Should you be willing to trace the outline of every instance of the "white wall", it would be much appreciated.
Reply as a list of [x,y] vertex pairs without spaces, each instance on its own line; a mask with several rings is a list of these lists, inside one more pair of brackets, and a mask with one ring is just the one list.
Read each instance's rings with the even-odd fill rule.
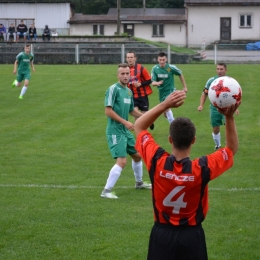
[[[93,34],[93,24],[71,24],[70,27],[70,35],[79,36],[92,36]],[[104,31],[104,35],[107,36],[113,36],[114,34],[117,30],[117,25],[116,23],[114,24],[105,24]],[[121,27],[121,31],[122,33],[122,29]]]
[[[135,24],[134,27],[134,36],[136,37],[159,42],[166,42],[171,44],[180,45],[184,45],[185,43],[185,31],[186,33],[185,25],[174,25],[166,24],[164,28],[165,32],[165,37],[152,37],[152,24]],[[93,35],[93,24],[71,24],[70,29],[70,35]],[[117,30],[117,25],[116,23],[114,24],[105,24],[104,31],[105,36],[113,36]],[[122,34],[123,32],[123,25],[121,25],[120,30]]]
[[[220,40],[220,18],[231,18],[231,40],[256,39],[256,40],[260,38],[259,20],[260,14],[260,6],[250,7],[219,6],[219,7],[213,6],[215,7],[188,7],[188,42],[189,46],[197,44],[197,45],[201,45],[204,37],[207,44]],[[253,24],[252,28],[239,28],[239,13],[253,13]]]
[[69,24],[67,22],[70,18],[71,14],[70,3],[42,3],[44,4],[36,3],[0,3],[0,15],[1,19],[35,19],[35,24],[36,28],[44,28],[45,25],[48,24],[50,28],[58,28],[62,29],[69,28]]
[[135,27],[135,37],[137,37],[157,42],[166,42],[170,44],[179,45],[184,45],[185,43],[185,36],[186,32],[185,25],[181,24],[165,24],[164,27],[164,37],[153,37],[152,34],[152,24],[136,24]]

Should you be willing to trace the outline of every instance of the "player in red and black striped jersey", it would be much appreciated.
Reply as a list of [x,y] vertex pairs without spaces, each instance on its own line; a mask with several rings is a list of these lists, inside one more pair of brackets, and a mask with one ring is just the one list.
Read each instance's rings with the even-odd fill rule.
[[[130,79],[128,84],[128,88],[132,89],[133,94],[134,106],[136,108],[143,113],[147,112],[149,109],[149,101],[148,96],[153,92],[151,87],[150,86],[151,81],[151,77],[149,73],[145,67],[138,63],[136,61],[137,58],[135,52],[131,51],[129,51],[126,55],[126,60],[130,69]],[[153,123],[150,127],[151,131],[155,128]]]
[[220,112],[225,115],[226,121],[226,147],[206,156],[201,157],[193,160],[189,158],[192,145],[195,141],[195,134],[196,130],[194,124],[187,118],[180,117],[176,119],[171,123],[169,141],[172,147],[171,154],[167,152],[155,142],[153,137],[146,129],[167,109],[172,108],[176,108],[182,105],[186,96],[184,91],[176,91],[168,96],[163,102],[150,110],[135,122],[135,131],[137,135],[136,149],[141,155],[149,172],[152,185],[152,197],[155,223],[151,231],[148,254],[148,260],[171,259],[181,259],[204,260],[208,259],[204,232],[201,224],[205,218],[208,210],[208,183],[229,169],[233,164],[233,158],[238,148],[238,139],[233,115],[241,103],[230,106],[226,111]]

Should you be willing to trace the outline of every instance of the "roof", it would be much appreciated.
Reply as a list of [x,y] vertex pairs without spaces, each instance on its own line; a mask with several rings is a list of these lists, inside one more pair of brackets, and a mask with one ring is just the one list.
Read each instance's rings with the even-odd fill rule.
[[[120,17],[121,23],[152,23],[156,22],[156,23],[160,22],[165,23],[182,23],[186,21],[185,9],[183,8],[178,9],[154,8],[121,8],[120,11]],[[117,23],[117,8],[110,8],[107,15],[87,15],[76,13],[69,21],[70,24],[101,23]]]
[[[120,10],[120,14],[123,15],[140,15],[144,16],[159,15],[184,15],[185,13],[185,8],[121,8]],[[108,15],[117,15],[117,8],[110,8],[108,12]]]
[[188,6],[260,6],[260,0],[185,0],[185,5]]

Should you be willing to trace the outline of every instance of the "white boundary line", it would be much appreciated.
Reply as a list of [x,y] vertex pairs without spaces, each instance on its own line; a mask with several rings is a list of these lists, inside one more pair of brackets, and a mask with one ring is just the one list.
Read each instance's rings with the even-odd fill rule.
[[[70,185],[66,185],[38,184],[0,184],[0,187],[3,188],[7,188],[11,187],[18,188],[39,188],[58,189],[102,189],[105,187],[101,186],[84,186]],[[233,192],[240,191],[260,191],[260,187],[242,188],[232,187],[234,188],[209,188],[209,190],[216,191],[229,191]],[[117,186],[114,188],[119,189],[133,189],[134,186]]]

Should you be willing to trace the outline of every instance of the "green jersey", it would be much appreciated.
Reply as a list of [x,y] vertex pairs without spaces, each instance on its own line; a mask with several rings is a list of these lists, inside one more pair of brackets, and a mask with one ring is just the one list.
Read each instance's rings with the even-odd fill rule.
[[158,87],[159,92],[163,92],[164,91],[169,92],[169,91],[173,92],[175,90],[174,81],[174,75],[176,75],[180,76],[182,73],[183,72],[174,65],[166,63],[166,66],[163,68],[161,68],[158,64],[153,67],[151,73],[151,77],[152,81],[158,81],[156,82],[163,80],[163,84],[162,84],[159,86]]
[[34,55],[32,53],[28,54],[24,53],[26,52],[23,52],[19,53],[16,57],[17,62],[18,60],[18,74],[26,74],[30,73],[30,61],[31,63],[34,59]]
[[[115,113],[119,115],[122,118],[128,121],[128,117],[129,113],[133,111],[134,108],[133,97],[132,91],[127,87],[124,87],[119,84],[121,83],[115,83],[115,84],[109,87],[106,92],[105,97],[105,107],[111,107]],[[122,124],[117,121],[113,120],[112,118],[108,117],[107,120],[107,124],[106,133],[107,135],[114,134],[112,135],[117,135],[128,132],[129,130]]]
[[[207,94],[208,94],[208,91],[211,84],[215,79],[219,77],[218,75],[213,77],[212,77],[209,79],[208,80],[206,83],[204,90],[204,93]],[[210,101],[210,105],[211,109],[212,109],[217,111],[217,109]]]

